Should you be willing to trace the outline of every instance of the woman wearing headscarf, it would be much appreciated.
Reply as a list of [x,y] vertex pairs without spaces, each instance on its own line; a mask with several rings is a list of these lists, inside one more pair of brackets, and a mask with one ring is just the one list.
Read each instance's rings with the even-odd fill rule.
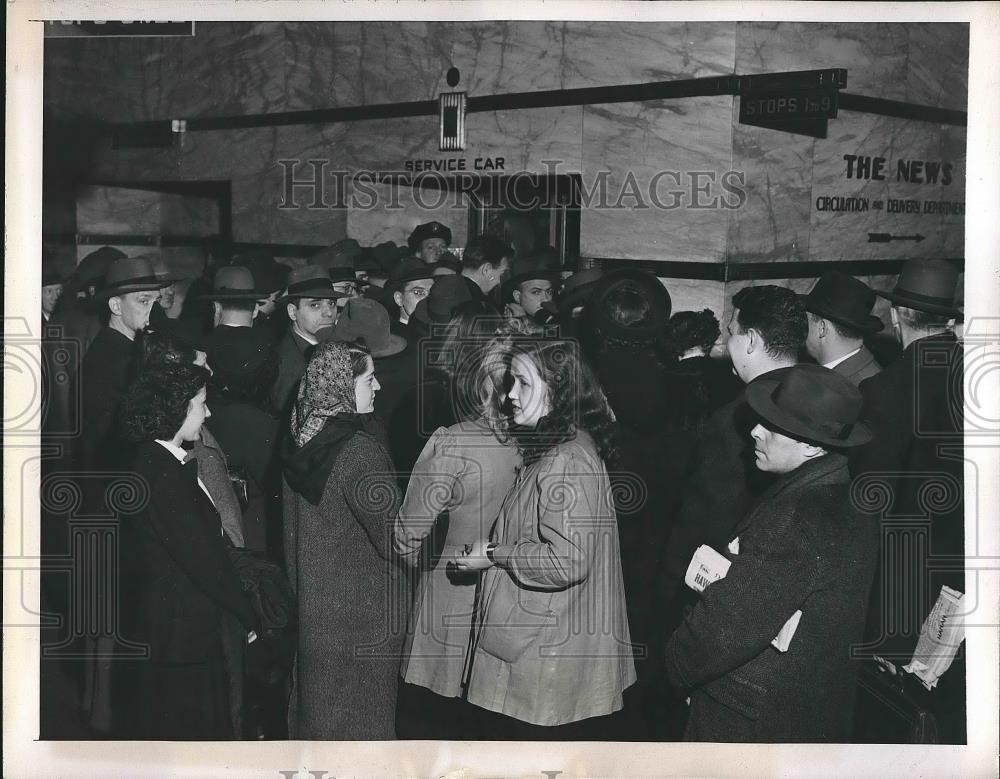
[[317,346],[306,369],[291,416],[289,438],[283,446],[285,544],[286,566],[298,602],[299,634],[292,695],[289,707],[289,736],[294,739],[352,740],[383,740],[395,738],[394,723],[399,658],[408,601],[406,582],[392,549],[392,526],[401,498],[382,433],[372,414],[378,385],[370,352],[360,346],[326,341]]
[[592,372],[569,340],[515,340],[509,352],[510,391],[489,404],[491,423],[501,439],[512,438],[525,461],[490,533],[470,543],[467,554],[456,556],[456,566],[463,570],[483,570],[467,677],[467,700],[482,709],[480,738],[500,740],[624,740],[621,718],[610,716],[622,709],[624,692],[636,679],[626,608],[618,532],[605,460],[613,454],[612,419],[608,403]]
[[395,548],[405,560],[421,570],[402,659],[398,725],[401,737],[451,740],[476,737],[469,705],[462,698],[462,676],[466,661],[478,575],[459,572],[447,561],[474,540],[488,535],[521,460],[516,446],[498,441],[483,418],[482,406],[489,393],[491,377],[488,371],[480,371],[501,319],[487,311],[474,309],[454,316],[448,326],[443,351],[450,359],[436,393],[426,384],[421,397],[435,396],[455,423],[437,428],[424,447],[412,471],[405,497],[394,527]]

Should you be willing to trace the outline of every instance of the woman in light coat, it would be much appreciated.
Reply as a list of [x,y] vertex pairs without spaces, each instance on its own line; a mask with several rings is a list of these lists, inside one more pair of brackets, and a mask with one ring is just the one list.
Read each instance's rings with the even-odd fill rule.
[[507,398],[510,426],[499,397],[493,403],[492,421],[499,435],[512,438],[525,460],[492,533],[472,543],[468,554],[457,556],[455,565],[464,570],[484,570],[467,677],[467,700],[489,712],[481,716],[482,738],[532,740],[611,739],[624,737],[619,718],[608,716],[622,709],[622,694],[636,679],[624,594],[618,532],[605,459],[611,452],[612,415],[600,388],[572,341],[515,340],[508,349],[511,385]]
[[455,315],[448,327],[443,350],[453,358],[442,383],[454,424],[436,429],[424,448],[414,468],[394,529],[396,551],[409,563],[421,569],[403,653],[397,729],[401,738],[461,739],[478,737],[469,704],[463,700],[462,679],[467,657],[478,576],[472,572],[460,572],[448,561],[459,551],[490,532],[522,458],[516,447],[498,440],[481,415],[491,377],[481,364],[501,320],[474,311]]

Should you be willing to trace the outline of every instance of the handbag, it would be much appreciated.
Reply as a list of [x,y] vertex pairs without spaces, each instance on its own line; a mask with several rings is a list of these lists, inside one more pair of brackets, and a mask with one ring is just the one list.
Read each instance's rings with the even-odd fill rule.
[[878,658],[864,660],[859,673],[855,719],[855,732],[853,741],[857,743],[901,743],[930,744],[939,743],[939,732],[937,720],[932,712],[930,694],[915,677]]

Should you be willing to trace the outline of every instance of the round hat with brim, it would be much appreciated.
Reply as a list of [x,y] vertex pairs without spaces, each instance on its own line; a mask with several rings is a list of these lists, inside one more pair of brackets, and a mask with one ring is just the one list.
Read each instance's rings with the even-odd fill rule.
[[439,276],[428,295],[416,304],[412,317],[427,325],[448,323],[454,314],[455,309],[462,304],[474,300],[468,284],[464,276],[458,275]]
[[[661,337],[671,313],[672,305],[669,292],[656,276],[651,273],[632,268],[623,268],[609,272],[596,282],[592,291],[590,312],[594,323],[602,331],[608,335],[624,341],[642,342]],[[602,309],[601,300],[620,289],[631,289],[641,295],[649,306],[649,315],[643,323],[624,325],[612,320]]]
[[313,265],[307,265],[293,270],[289,273],[287,286],[279,301],[283,303],[295,298],[341,299],[348,296],[335,290],[329,272],[324,268]]
[[104,276],[96,292],[96,297],[100,299],[107,299],[114,296],[137,292],[159,290],[169,284],[157,278],[152,265],[147,259],[122,257],[113,261]]
[[387,277],[405,255],[406,251],[405,247],[400,247],[390,241],[386,241],[379,244],[372,248],[372,255],[375,262]]
[[354,298],[349,300],[339,315],[331,333],[331,338],[344,342],[355,342],[362,339],[374,358],[388,357],[402,352],[407,346],[406,339],[390,331],[389,315],[385,308],[376,301],[363,298]]
[[949,316],[957,316],[959,312],[954,303],[959,273],[958,269],[948,261],[929,259],[908,260],[902,270],[893,289],[888,292],[877,292],[877,294],[897,305],[921,311]]
[[832,370],[814,364],[801,364],[765,373],[753,381],[746,387],[746,397],[749,405],[769,426],[797,440],[832,448],[852,448],[869,442],[872,437],[870,430],[860,419],[862,408],[862,396],[857,387],[846,378]]
[[553,258],[546,254],[538,254],[516,259],[513,264],[510,275],[506,282],[512,287],[522,282],[535,279],[548,279],[555,280],[561,277],[563,270]]
[[273,255],[269,250],[262,248],[256,248],[235,257],[227,264],[245,267],[251,271],[256,289],[267,295],[284,288],[288,266],[276,261]]
[[343,283],[356,283],[357,279],[356,273],[353,267],[346,267],[337,266],[329,268],[328,274],[331,280],[334,284]]
[[879,332],[884,328],[884,324],[880,318],[870,314],[876,299],[875,292],[865,284],[852,276],[836,271],[829,271],[821,276],[808,294],[800,295],[804,308],[813,314],[850,327],[865,334]]
[[202,298],[209,300],[262,300],[268,296],[269,292],[257,288],[252,271],[248,267],[234,265],[220,267],[216,272],[212,290]]
[[148,260],[153,267],[156,277],[166,285],[182,280],[184,276],[172,270],[161,254],[158,253],[142,254],[137,257]]
[[347,268],[354,270],[362,252],[360,245],[355,239],[345,238],[330,246],[322,249],[309,259],[309,265],[317,265],[328,269],[337,268]]
[[395,292],[401,292],[408,282],[434,278],[434,266],[414,257],[407,257],[398,262],[389,275],[385,288],[391,299]]
[[77,264],[75,272],[81,286],[87,286],[98,283],[105,275],[115,260],[126,258],[126,254],[118,249],[108,246],[104,246],[87,255]]

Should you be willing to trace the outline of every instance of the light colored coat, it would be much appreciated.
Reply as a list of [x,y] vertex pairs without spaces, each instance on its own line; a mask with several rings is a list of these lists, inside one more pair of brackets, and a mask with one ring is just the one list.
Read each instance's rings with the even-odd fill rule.
[[427,442],[415,466],[394,529],[396,551],[410,564],[421,564],[420,552],[433,528],[440,532],[447,526],[439,560],[422,561],[425,567],[420,577],[404,646],[401,673],[406,682],[425,687],[444,697],[461,697],[462,677],[468,652],[478,575],[450,570],[446,561],[467,544],[487,537],[497,518],[504,499],[514,480],[520,456],[515,446],[501,444],[484,423],[475,420],[438,429]]
[[590,436],[581,431],[574,440],[559,445],[536,462],[523,469],[506,500],[493,537],[498,543],[493,555],[498,564],[485,572],[468,684],[468,700],[476,705],[535,725],[553,726],[609,714],[622,708],[622,692],[636,680],[623,584],[618,531],[607,471]]

